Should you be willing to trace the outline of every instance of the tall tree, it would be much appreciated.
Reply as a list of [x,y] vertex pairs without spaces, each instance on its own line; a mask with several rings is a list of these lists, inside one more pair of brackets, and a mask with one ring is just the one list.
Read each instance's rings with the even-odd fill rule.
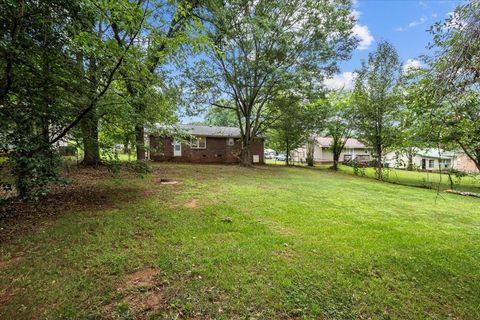
[[[277,120],[273,123],[269,132],[269,141],[275,150],[285,152],[286,158],[286,165],[289,165],[291,161],[291,152],[305,143],[307,135],[307,124],[309,120],[307,110],[298,97],[288,96],[276,100],[274,104],[275,110],[280,113]],[[267,106],[268,108],[272,106]]]
[[[144,13],[136,4],[125,0],[114,3],[108,2],[73,1],[53,0],[51,1],[2,1],[0,10],[1,14],[0,69],[0,79],[2,86],[0,92],[1,148],[10,150],[9,160],[13,165],[13,171],[17,180],[16,187],[21,197],[36,197],[45,193],[47,185],[58,178],[57,165],[57,158],[54,146],[68,134],[86,116],[92,111],[108,90],[129,46],[124,49],[110,43],[105,54],[98,56],[103,63],[95,65],[103,76],[98,90],[91,95],[78,95],[78,89],[88,84],[82,71],[89,64],[78,59],[95,51],[97,44],[91,32],[85,31],[85,17],[103,17],[106,26],[113,19],[125,19],[131,22],[130,27],[123,32],[135,38],[144,19]],[[116,9],[117,4],[122,10]]]
[[369,54],[368,61],[363,61],[361,69],[357,71],[358,75],[355,82],[354,95],[354,99],[357,110],[355,118],[357,134],[361,140],[373,148],[375,152],[376,168],[376,178],[383,181],[382,165],[383,157],[386,149],[393,145],[397,136],[399,115],[401,100],[398,93],[398,86],[400,82],[401,72],[401,66],[398,55],[393,45],[387,42],[380,42],[375,52]]
[[434,42],[431,47],[434,51],[429,60],[429,74],[421,80],[420,85],[426,88],[425,92],[433,102],[430,110],[431,114],[432,124],[439,123],[438,130],[443,131],[445,139],[456,143],[475,164],[480,171],[480,0],[472,0],[457,7],[452,15],[447,19],[434,25],[431,30],[434,36]]
[[333,168],[336,172],[338,169],[338,165],[341,153],[343,150],[348,139],[352,137],[354,126],[355,113],[352,96],[350,93],[345,93],[341,91],[332,91],[324,100],[324,108],[326,108],[325,134],[333,139],[330,146],[333,156]]
[[[395,143],[395,160],[399,165],[404,166],[409,170],[415,170],[415,165],[413,160],[416,153],[422,148],[439,147],[441,134],[431,129],[438,128],[436,123],[433,127],[430,111],[434,100],[429,97],[428,91],[425,86],[419,83],[419,77],[423,77],[425,71],[422,67],[415,70],[410,70],[405,74],[405,78],[400,89],[403,93],[403,101],[399,117],[399,129],[401,133]],[[402,164],[404,157],[407,157],[407,162]]]
[[[218,126],[233,127],[237,126],[237,122],[236,113],[232,109],[220,108],[212,106],[208,110],[205,116],[205,123],[208,125]],[[226,100],[225,104],[229,104]]]
[[[350,35],[354,22],[350,12],[350,1],[337,1],[281,0],[277,1],[263,0],[230,0],[225,2],[209,1],[208,11],[203,12],[207,35],[213,45],[207,49],[207,62],[198,64],[200,70],[191,73],[197,75],[195,82],[201,94],[209,98],[209,102],[217,107],[230,109],[235,112],[241,133],[241,164],[248,166],[252,164],[251,145],[256,135],[266,129],[275,120],[274,109],[265,107],[280,95],[289,92],[296,94],[304,90],[311,90],[314,85],[320,83],[324,75],[335,71],[338,59],[347,59],[358,41]],[[234,102],[234,107],[218,102],[227,98]]]
[[[184,0],[170,1],[153,1],[153,9],[150,13],[140,39],[120,70],[131,103],[135,111],[134,116],[134,130],[137,160],[145,160],[145,126],[159,120],[166,120],[153,117],[154,113],[145,98],[151,88],[166,88],[165,75],[160,72],[159,68],[168,63],[177,63],[181,55],[176,54],[181,46],[193,39],[192,27],[198,27],[194,13],[199,5],[199,1],[188,1]],[[128,45],[128,37],[122,37],[120,33],[126,25],[119,23],[112,25],[117,43],[124,48]]]

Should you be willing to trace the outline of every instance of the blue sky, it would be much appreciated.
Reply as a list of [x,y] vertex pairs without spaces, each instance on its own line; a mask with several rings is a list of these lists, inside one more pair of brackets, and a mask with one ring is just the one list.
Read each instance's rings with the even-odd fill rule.
[[[353,72],[361,66],[362,59],[367,59],[368,53],[374,51],[379,41],[384,40],[390,41],[395,46],[404,65],[420,65],[420,56],[428,53],[427,46],[431,39],[431,35],[427,31],[434,22],[447,18],[449,13],[453,12],[456,6],[464,2],[460,0],[351,0],[354,2],[353,9],[358,21],[354,31],[360,41],[358,48],[354,51],[350,60],[339,62],[340,73],[325,81],[325,85],[330,89],[351,88],[353,81]],[[192,117],[185,117],[192,121],[202,120],[203,114]]]
[[349,88],[352,78],[352,72],[361,66],[361,59],[367,59],[368,53],[374,51],[379,41],[384,40],[390,41],[396,48],[402,61],[406,64],[418,64],[420,55],[428,53],[426,47],[431,39],[430,35],[427,31],[432,24],[445,18],[463,1],[423,0],[356,0],[354,4],[355,15],[359,18],[354,31],[361,41],[359,47],[354,51],[351,60],[339,63],[340,73],[332,79],[326,81],[327,87],[336,88],[344,85]]

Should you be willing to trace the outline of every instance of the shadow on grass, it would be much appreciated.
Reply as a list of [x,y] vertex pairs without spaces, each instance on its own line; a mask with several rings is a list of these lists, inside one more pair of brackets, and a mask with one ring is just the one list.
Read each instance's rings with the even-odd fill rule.
[[112,176],[105,170],[79,168],[74,174],[69,177],[73,180],[73,183],[63,186],[56,187],[51,194],[35,202],[24,202],[14,198],[3,201],[0,205],[0,243],[5,243],[22,234],[36,230],[44,221],[67,214],[74,211],[95,212],[100,209],[114,208],[134,200],[139,197],[145,197],[144,189],[138,186],[109,186],[102,182],[112,180]]

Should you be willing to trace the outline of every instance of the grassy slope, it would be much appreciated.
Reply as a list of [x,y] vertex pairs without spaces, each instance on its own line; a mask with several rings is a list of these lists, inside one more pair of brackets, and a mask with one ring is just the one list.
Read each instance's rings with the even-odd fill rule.
[[[232,318],[232,316],[265,318],[290,317],[353,319],[361,317],[386,318],[480,318],[480,200],[451,195],[437,195],[434,191],[382,183],[349,175],[301,168],[264,167],[251,170],[230,166],[160,165],[154,175],[146,180],[128,179],[106,181],[110,186],[145,188],[144,196],[128,203],[116,198],[118,205],[106,210],[70,213],[47,224],[37,233],[21,237],[17,242],[0,248],[0,261],[20,255],[23,259],[0,270],[0,293],[9,293],[12,297],[0,303],[0,318],[29,319],[34,315],[52,318],[84,318],[104,315],[103,305],[119,299],[116,290],[125,274],[146,266],[154,266],[160,270],[158,281],[162,284],[167,302],[159,317],[170,318],[180,313],[186,317]],[[158,176],[181,179],[183,184],[171,186],[159,185],[154,182]],[[197,208],[187,208],[183,205],[192,199],[198,199]],[[231,217],[231,224],[222,220]]]

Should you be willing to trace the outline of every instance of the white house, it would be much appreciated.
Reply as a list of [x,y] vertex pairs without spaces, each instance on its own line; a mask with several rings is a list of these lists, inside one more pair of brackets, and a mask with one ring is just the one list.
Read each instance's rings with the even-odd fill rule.
[[[430,171],[439,171],[440,169],[444,170],[453,168],[456,158],[455,153],[446,151],[439,149],[415,149],[412,158],[413,168]],[[407,154],[395,151],[386,154],[384,161],[385,166],[404,169],[408,167],[408,158]]]
[[[339,162],[346,162],[355,159],[359,161],[370,161],[373,159],[371,153],[371,148],[367,147],[362,143],[356,139],[351,138],[347,140],[343,150],[340,155]],[[318,137],[315,139],[314,158],[314,162],[319,163],[333,163],[333,154],[330,148],[333,139],[330,137]],[[306,162],[307,154],[306,146],[297,149],[292,152],[292,160],[299,162]]]

